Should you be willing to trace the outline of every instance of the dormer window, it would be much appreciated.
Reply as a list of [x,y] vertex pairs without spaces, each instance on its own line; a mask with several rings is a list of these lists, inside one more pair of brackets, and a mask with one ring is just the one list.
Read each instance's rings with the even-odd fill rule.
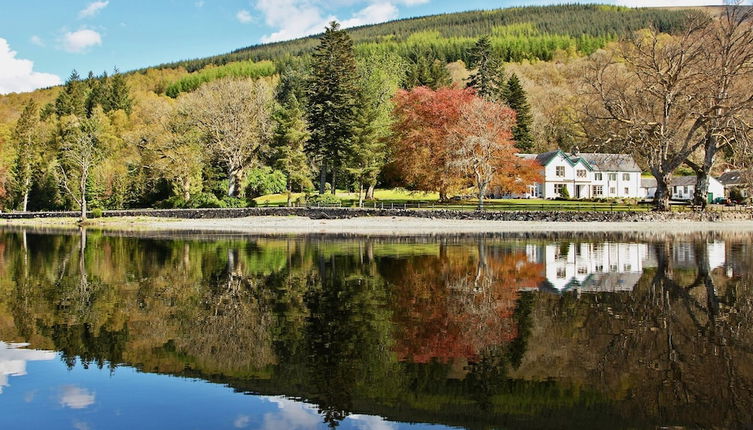
[[603,179],[603,174],[601,173],[595,173],[594,176],[594,180],[598,181],[602,181]]
[[577,177],[580,178],[586,178],[587,176],[587,171],[583,169],[579,169],[578,171],[577,169]]
[[565,167],[563,166],[557,166],[556,169],[556,176],[559,177],[565,177]]

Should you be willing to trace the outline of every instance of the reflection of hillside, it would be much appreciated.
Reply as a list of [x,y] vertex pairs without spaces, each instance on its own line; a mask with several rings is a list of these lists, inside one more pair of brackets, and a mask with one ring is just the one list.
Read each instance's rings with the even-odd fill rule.
[[[90,235],[83,250],[80,236],[41,237],[0,234],[0,340],[31,342],[34,348],[62,351],[65,357],[109,366],[124,363],[145,371],[202,378],[231,386],[240,391],[302,398],[317,406],[331,424],[352,413],[367,413],[404,421],[424,421],[484,428],[498,426],[540,428],[567,422],[585,428],[673,425],[730,426],[751,420],[752,347],[753,298],[747,262],[729,250],[750,250],[749,242],[699,239],[679,242],[614,242],[600,243],[475,239],[427,242],[411,253],[409,243],[349,242],[284,239],[209,241],[157,241]],[[550,275],[562,287],[558,295],[533,293]],[[736,275],[730,279],[725,268],[734,266]]]

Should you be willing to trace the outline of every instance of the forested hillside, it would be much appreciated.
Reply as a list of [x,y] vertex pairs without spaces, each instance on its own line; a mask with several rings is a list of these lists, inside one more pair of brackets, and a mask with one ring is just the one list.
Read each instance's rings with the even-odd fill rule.
[[[518,61],[523,58],[548,60],[556,49],[583,49],[589,53],[609,40],[653,25],[663,32],[671,33],[681,28],[688,16],[703,13],[697,10],[672,10],[651,8],[635,9],[614,6],[569,4],[560,6],[511,8],[486,11],[475,11],[407,19],[350,29],[348,31],[356,46],[367,45],[363,50],[375,49],[372,45],[387,42],[390,50],[396,49],[400,51],[422,53],[428,50],[439,59],[448,62],[467,59],[465,51],[478,37],[493,34],[496,47],[507,61]],[[230,53],[207,58],[182,61],[160,65],[159,68],[182,67],[189,71],[197,70],[210,64],[219,65],[246,60],[276,60],[310,53],[317,44],[317,35],[295,40],[247,47],[236,50]]]

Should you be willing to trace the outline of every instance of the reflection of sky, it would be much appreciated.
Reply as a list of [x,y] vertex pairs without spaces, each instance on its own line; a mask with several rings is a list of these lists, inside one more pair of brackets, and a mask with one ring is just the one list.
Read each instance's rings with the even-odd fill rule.
[[0,393],[3,393],[3,388],[9,386],[9,376],[22,376],[27,374],[26,367],[27,361],[52,360],[56,357],[56,354],[51,352],[22,349],[27,345],[23,344],[15,344],[0,342]]
[[[0,364],[4,375],[27,375],[16,379],[0,398],[0,429],[35,429],[58,428],[82,430],[113,429],[197,429],[306,430],[327,428],[314,405],[282,397],[246,395],[235,392],[230,388],[208,382],[140,372],[128,367],[119,367],[112,374],[107,367],[100,369],[93,366],[86,370],[78,364],[69,370],[55,353],[19,348],[0,342]],[[375,416],[351,415],[342,422],[340,428],[347,430],[365,430],[438,429],[447,427],[430,425],[394,423]]]

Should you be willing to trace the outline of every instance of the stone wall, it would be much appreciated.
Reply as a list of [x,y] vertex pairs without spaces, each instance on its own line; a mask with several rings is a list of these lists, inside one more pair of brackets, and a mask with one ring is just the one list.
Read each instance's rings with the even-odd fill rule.
[[[300,208],[238,208],[234,209],[182,209],[160,210],[125,210],[103,211],[103,217],[150,217],[192,219],[209,219],[236,218],[258,216],[300,216],[315,219],[341,219],[357,217],[408,217],[462,220],[533,221],[556,222],[642,222],[665,221],[732,221],[753,220],[753,213],[750,209],[735,211],[681,212],[664,213],[658,212],[535,211],[464,211],[440,209],[417,210],[413,209]],[[1,213],[0,219],[23,219],[77,217],[78,212],[29,212],[25,213]]]

